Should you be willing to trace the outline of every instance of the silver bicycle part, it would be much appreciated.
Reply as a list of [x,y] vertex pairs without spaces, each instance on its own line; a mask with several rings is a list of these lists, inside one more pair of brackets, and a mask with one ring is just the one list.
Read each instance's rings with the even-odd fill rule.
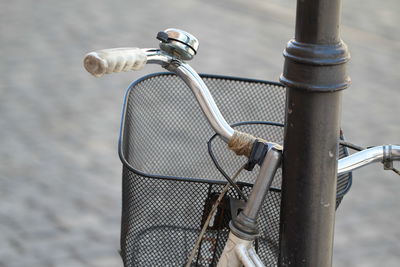
[[370,164],[376,162],[390,163],[385,166],[387,166],[392,162],[400,159],[400,145],[385,145],[381,146],[374,147],[358,152],[346,157],[339,160],[338,165],[338,175],[350,172],[354,170]]
[[262,163],[255,183],[252,190],[249,198],[243,211],[243,214],[249,218],[255,220],[257,220],[260,211],[263,205],[266,196],[269,191],[277,170],[281,164],[282,155],[282,151],[276,149],[271,145]]
[[219,260],[217,267],[243,267],[241,266],[250,267],[263,267],[265,266],[255,251],[253,245],[253,241],[243,239],[238,237],[231,232],[230,233],[228,239],[223,252]]
[[281,163],[282,151],[277,150],[271,145],[264,159],[259,172],[248,201],[243,209],[236,218],[233,219],[230,224],[230,234],[219,261],[217,267],[237,267],[241,266],[252,267],[260,267],[264,266],[253,247],[253,242],[258,234],[258,216],[277,170]]
[[215,102],[208,88],[200,77],[195,70],[185,63],[179,62],[178,61],[165,67],[168,70],[175,73],[189,86],[196,98],[204,114],[207,118],[211,126],[215,131],[216,133],[220,134],[222,138],[225,142],[229,142],[233,135],[234,131],[232,127],[228,124],[222,115]]
[[143,49],[133,48],[126,48],[108,49],[92,52],[86,55],[84,61],[85,69],[97,78],[109,73],[140,69],[146,64],[157,64],[179,76],[188,86],[192,91],[203,112],[211,126],[222,138],[225,142],[229,142],[233,135],[234,131],[226,121],[219,110],[208,88],[194,69],[184,62],[184,60],[191,60],[197,52],[199,45],[198,40],[192,35],[181,30],[171,28],[158,33],[157,37],[160,41],[160,49],[150,48]]
[[190,60],[196,55],[199,45],[198,39],[192,35],[184,31],[177,29],[171,28],[164,31],[158,33],[157,38],[160,42],[159,46],[161,50],[162,50],[168,54],[173,56],[178,59],[185,61],[186,60]]
[[160,65],[164,68],[178,75],[188,86],[192,91],[203,112],[211,126],[222,138],[226,143],[233,137],[234,129],[227,123],[216,104],[208,88],[194,69],[189,65],[181,61],[159,49],[143,49],[147,57],[147,63]]

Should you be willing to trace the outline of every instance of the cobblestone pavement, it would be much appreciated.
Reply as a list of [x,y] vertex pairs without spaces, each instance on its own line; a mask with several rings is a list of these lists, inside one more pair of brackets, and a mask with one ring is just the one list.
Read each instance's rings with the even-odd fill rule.
[[[148,47],[155,45],[154,34],[168,27],[179,27],[196,35],[201,43],[198,57],[193,62],[193,67],[200,72],[277,80],[282,68],[282,51],[287,41],[294,35],[295,0],[201,1],[119,1],[93,0],[79,1],[22,0],[0,2],[0,208],[0,267],[44,266],[76,267],[81,266],[109,267],[122,265],[117,252],[119,246],[120,200],[120,165],[116,149],[120,114],[124,88],[133,80],[149,72],[160,71],[155,65],[140,73],[128,73],[95,79],[82,70],[82,57],[88,51],[100,48],[120,46]],[[399,143],[400,28],[399,1],[344,0],[342,36],[353,54],[349,69],[354,85],[344,93],[343,124],[348,139],[363,145],[387,143]],[[388,172],[383,172],[378,165],[356,172],[352,190],[342,204],[337,213],[334,261],[335,266],[400,266],[400,178]]]

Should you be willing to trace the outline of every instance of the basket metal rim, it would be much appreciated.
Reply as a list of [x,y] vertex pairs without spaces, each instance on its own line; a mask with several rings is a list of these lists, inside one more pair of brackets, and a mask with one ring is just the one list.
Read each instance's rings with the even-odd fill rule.
[[[149,178],[158,179],[177,181],[201,183],[216,184],[227,184],[224,180],[209,179],[189,177],[170,176],[166,175],[153,174],[149,174],[141,171],[135,168],[127,161],[125,156],[123,152],[123,143],[124,141],[123,134],[125,126],[125,118],[129,93],[134,89],[134,87],[142,82],[155,77],[164,76],[177,76],[173,73],[169,72],[157,72],[142,77],[132,82],[126,90],[124,98],[121,119],[119,135],[118,148],[118,153],[121,161],[124,167],[125,167],[130,171],[137,175]],[[285,87],[284,85],[278,82],[265,81],[261,80],[229,76],[209,74],[200,74],[201,78],[222,79],[247,82],[256,83],[268,84],[281,87]],[[336,194],[337,198],[341,198],[350,190],[352,183],[352,173],[348,173],[349,176],[347,184],[345,188]],[[247,186],[252,187],[254,184],[240,181],[236,183],[241,186]],[[271,187],[270,191],[281,192],[281,188]],[[344,151],[345,156],[349,156],[348,150],[345,146]],[[342,132],[340,135],[340,139],[345,140]]]
[[[189,177],[169,176],[166,175],[152,174],[145,173],[135,168],[127,161],[125,156],[123,152],[123,146],[124,140],[123,135],[125,124],[125,118],[129,93],[134,89],[134,87],[142,82],[154,77],[165,76],[177,76],[173,73],[169,72],[158,72],[156,73],[149,74],[138,79],[131,83],[127,89],[124,98],[122,112],[119,135],[118,148],[118,153],[121,161],[124,166],[130,171],[138,175],[149,178],[170,180],[179,181],[200,183],[225,184],[227,183],[223,180],[209,179]],[[284,87],[281,83],[245,78],[234,77],[230,76],[207,74],[200,74],[201,78],[222,79],[247,82],[255,83],[270,84],[274,86]],[[239,181],[237,185],[244,186],[248,186],[252,187],[254,185],[250,183]],[[271,191],[276,191],[280,193],[281,189],[275,188],[271,188]]]

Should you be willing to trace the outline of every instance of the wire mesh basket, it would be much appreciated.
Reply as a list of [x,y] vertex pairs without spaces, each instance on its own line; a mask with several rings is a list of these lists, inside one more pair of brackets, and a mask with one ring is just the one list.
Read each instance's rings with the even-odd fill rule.
[[[133,83],[128,90],[126,96],[121,131],[119,151],[123,166],[123,196],[121,238],[121,255],[125,266],[184,266],[212,206],[221,191],[226,181],[215,167],[208,154],[207,143],[214,133],[202,113],[191,91],[179,77],[169,73],[159,73],[147,76]],[[279,83],[210,75],[202,75],[203,80],[209,88],[221,112],[230,124],[240,122],[235,129],[278,143],[282,143],[286,89]],[[279,169],[274,179],[272,187],[267,196],[259,220],[260,234],[255,243],[255,247],[260,257],[266,266],[277,266],[279,228],[281,171]],[[239,196],[232,188],[226,195],[207,229],[192,266],[216,266],[223,249],[229,233],[229,222],[233,216],[233,207]],[[212,140],[212,149],[221,166],[230,176],[247,161],[244,157],[238,157],[228,150],[225,143],[218,137]],[[257,166],[253,172],[242,171],[238,179],[238,185],[248,197],[258,172]],[[337,206],[351,185],[351,174],[338,176]],[[340,147],[340,158],[348,154],[344,147]]]

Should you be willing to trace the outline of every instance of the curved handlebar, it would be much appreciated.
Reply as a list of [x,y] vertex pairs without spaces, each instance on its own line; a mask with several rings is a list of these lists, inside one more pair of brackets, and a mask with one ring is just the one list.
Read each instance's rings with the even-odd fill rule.
[[[120,48],[115,48],[101,50],[89,53],[85,56],[84,63],[85,69],[97,78],[109,73],[133,70],[139,70],[143,68],[145,64],[158,64],[170,71],[178,75],[188,86],[192,91],[203,112],[211,126],[222,138],[225,142],[230,144],[234,139],[237,140],[237,136],[243,134],[234,130],[226,121],[219,110],[208,88],[196,71],[187,64],[167,54],[159,49]],[[362,167],[371,163],[379,161],[385,161],[400,160],[400,146],[393,146],[389,145],[370,148],[339,160],[338,167],[338,175],[346,173]],[[255,141],[255,137],[250,136],[250,141],[246,142],[251,146],[251,142]],[[239,155],[236,149],[229,147]]]
[[165,68],[177,74],[190,88],[195,96],[197,101],[201,108],[204,114],[207,118],[211,126],[217,133],[221,135],[222,139],[226,142],[228,142],[232,139],[234,132],[233,128],[227,123],[216,104],[208,88],[204,82],[194,69],[192,69],[189,65],[184,63],[178,64],[171,64]]
[[358,152],[339,160],[338,165],[338,175],[346,173],[370,164],[376,162],[382,162],[389,161],[400,160],[400,146],[396,145],[386,145],[374,147]]
[[84,59],[84,65],[86,70],[93,75],[97,77],[112,73],[133,70],[139,70],[143,68],[146,63],[151,64],[158,64],[170,71],[178,75],[189,87],[192,91],[204,114],[207,118],[210,124],[215,131],[220,134],[223,140],[228,143],[233,136],[234,131],[226,121],[219,110],[208,88],[196,71],[187,64],[170,56],[159,49],[120,48],[114,48],[112,49],[106,49],[92,52],[87,54]]

